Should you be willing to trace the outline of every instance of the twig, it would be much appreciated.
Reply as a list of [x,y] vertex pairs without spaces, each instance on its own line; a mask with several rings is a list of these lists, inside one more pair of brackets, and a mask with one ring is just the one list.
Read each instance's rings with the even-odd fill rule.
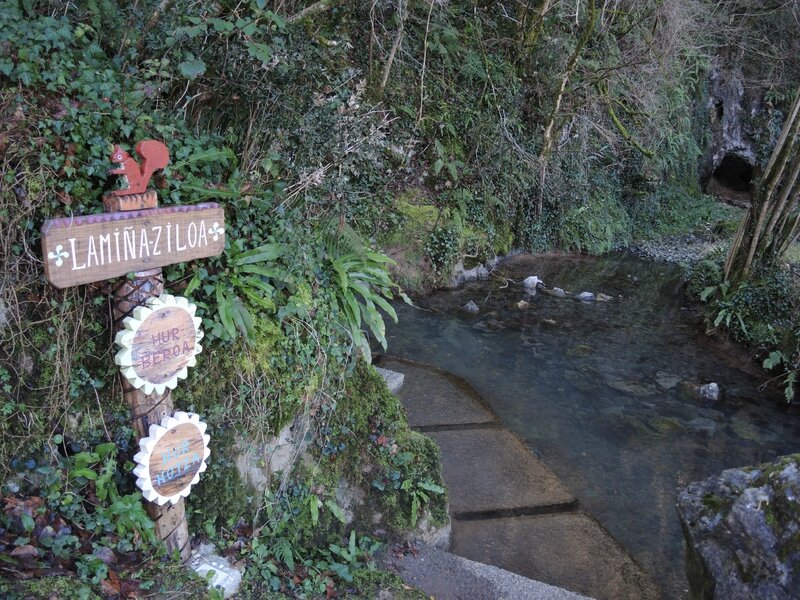
[[399,11],[400,21],[394,42],[385,66],[383,75],[379,90],[382,95],[387,83],[396,53],[402,41],[406,16],[406,0],[400,0]]
[[424,84],[426,71],[426,67],[428,43],[428,38],[431,18],[434,1],[430,0],[429,9],[426,25],[424,40],[423,58],[422,65],[420,85],[420,100],[417,120],[416,124],[417,128],[422,119],[424,96]]
[[293,23],[301,20],[307,17],[311,17],[321,13],[327,10],[337,3],[337,0],[319,0],[319,1],[305,8],[299,12],[286,18],[286,23]]
[[101,421],[105,434],[106,440],[110,443],[113,439],[108,430],[106,426],[104,414],[101,403],[100,399],[99,394],[96,387],[93,387],[95,394],[98,407],[100,413]]

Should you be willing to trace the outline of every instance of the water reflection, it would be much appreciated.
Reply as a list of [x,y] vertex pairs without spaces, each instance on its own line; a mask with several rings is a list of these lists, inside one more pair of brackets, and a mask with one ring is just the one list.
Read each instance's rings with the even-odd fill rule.
[[[420,308],[399,307],[400,324],[387,332],[391,354],[432,364],[463,377],[480,392],[508,426],[526,440],[533,451],[543,458],[580,500],[582,507],[592,513],[658,581],[668,599],[686,596],[681,532],[674,507],[677,488],[726,468],[758,463],[796,451],[800,445],[800,420],[795,411],[785,412],[777,395],[769,397],[757,390],[760,382],[737,370],[721,356],[698,344],[699,319],[685,308],[679,269],[630,258],[522,257],[504,264],[501,278],[435,294],[419,303]],[[520,283],[528,275],[539,275],[549,288],[558,287],[571,292],[602,292],[614,298],[608,302],[583,303],[542,293],[527,297]],[[686,394],[686,383],[719,382],[724,398],[712,405]],[[470,315],[459,308],[471,299],[480,306],[480,314]],[[526,309],[516,306],[524,298],[530,303]]]

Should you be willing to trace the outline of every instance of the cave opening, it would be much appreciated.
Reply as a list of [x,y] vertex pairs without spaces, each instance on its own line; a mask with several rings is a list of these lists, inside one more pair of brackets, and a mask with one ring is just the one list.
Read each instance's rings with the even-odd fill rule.
[[746,160],[739,156],[732,154],[726,154],[720,163],[714,171],[713,178],[716,184],[715,188],[739,193],[744,192],[749,192],[751,183],[753,178],[753,166]]

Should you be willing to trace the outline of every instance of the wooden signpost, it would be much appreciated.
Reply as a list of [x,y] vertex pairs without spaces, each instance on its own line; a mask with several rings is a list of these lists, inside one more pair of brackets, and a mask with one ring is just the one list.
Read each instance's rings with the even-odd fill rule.
[[[221,254],[225,244],[224,211],[215,203],[157,209],[157,192],[145,189],[153,172],[167,165],[169,157],[165,144],[145,139],[135,146],[141,165],[117,145],[110,158],[120,166],[110,172],[126,178],[130,187],[103,195],[104,214],[49,220],[42,226],[42,246],[46,279],[59,288],[102,280],[134,272],[132,277],[121,278],[113,287],[113,315],[115,329],[129,345],[118,360],[124,371],[132,369],[134,377],[122,377],[123,394],[131,409],[132,423],[139,440],[150,438],[150,424],[157,426],[172,416],[173,406],[170,391],[200,349],[201,334],[193,313],[187,307],[159,312],[153,300],[165,294],[162,266]],[[199,436],[184,428],[170,435],[164,443],[150,448],[166,468],[163,486],[156,475],[155,499],[166,498],[163,503],[147,501],[144,506],[154,521],[157,535],[164,541],[169,552],[178,552],[182,561],[188,560],[191,549],[183,502],[190,485],[173,493],[192,472],[191,485],[204,467],[178,456],[184,447],[204,460],[208,455],[204,424]],[[170,468],[181,470],[181,476],[165,481]],[[140,323],[136,332],[125,322],[129,317]],[[199,439],[203,440],[203,453],[199,452]]]

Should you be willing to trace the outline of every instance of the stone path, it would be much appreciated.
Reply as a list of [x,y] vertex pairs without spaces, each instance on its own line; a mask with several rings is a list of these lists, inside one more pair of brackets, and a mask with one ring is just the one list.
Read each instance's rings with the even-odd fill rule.
[[[443,476],[448,488],[452,525],[451,552],[460,557],[492,565],[519,575],[601,600],[651,600],[659,597],[657,588],[619,543],[589,515],[578,510],[578,501],[544,463],[535,457],[517,437],[501,425],[498,418],[466,382],[434,367],[386,356],[380,366],[404,374],[404,384],[398,394],[407,411],[409,425],[432,436],[441,449]],[[407,566],[408,580],[438,599],[475,597],[449,576],[421,575],[425,568]],[[530,591],[528,595],[508,595],[514,598],[548,598]],[[453,562],[435,554],[435,564]]]

